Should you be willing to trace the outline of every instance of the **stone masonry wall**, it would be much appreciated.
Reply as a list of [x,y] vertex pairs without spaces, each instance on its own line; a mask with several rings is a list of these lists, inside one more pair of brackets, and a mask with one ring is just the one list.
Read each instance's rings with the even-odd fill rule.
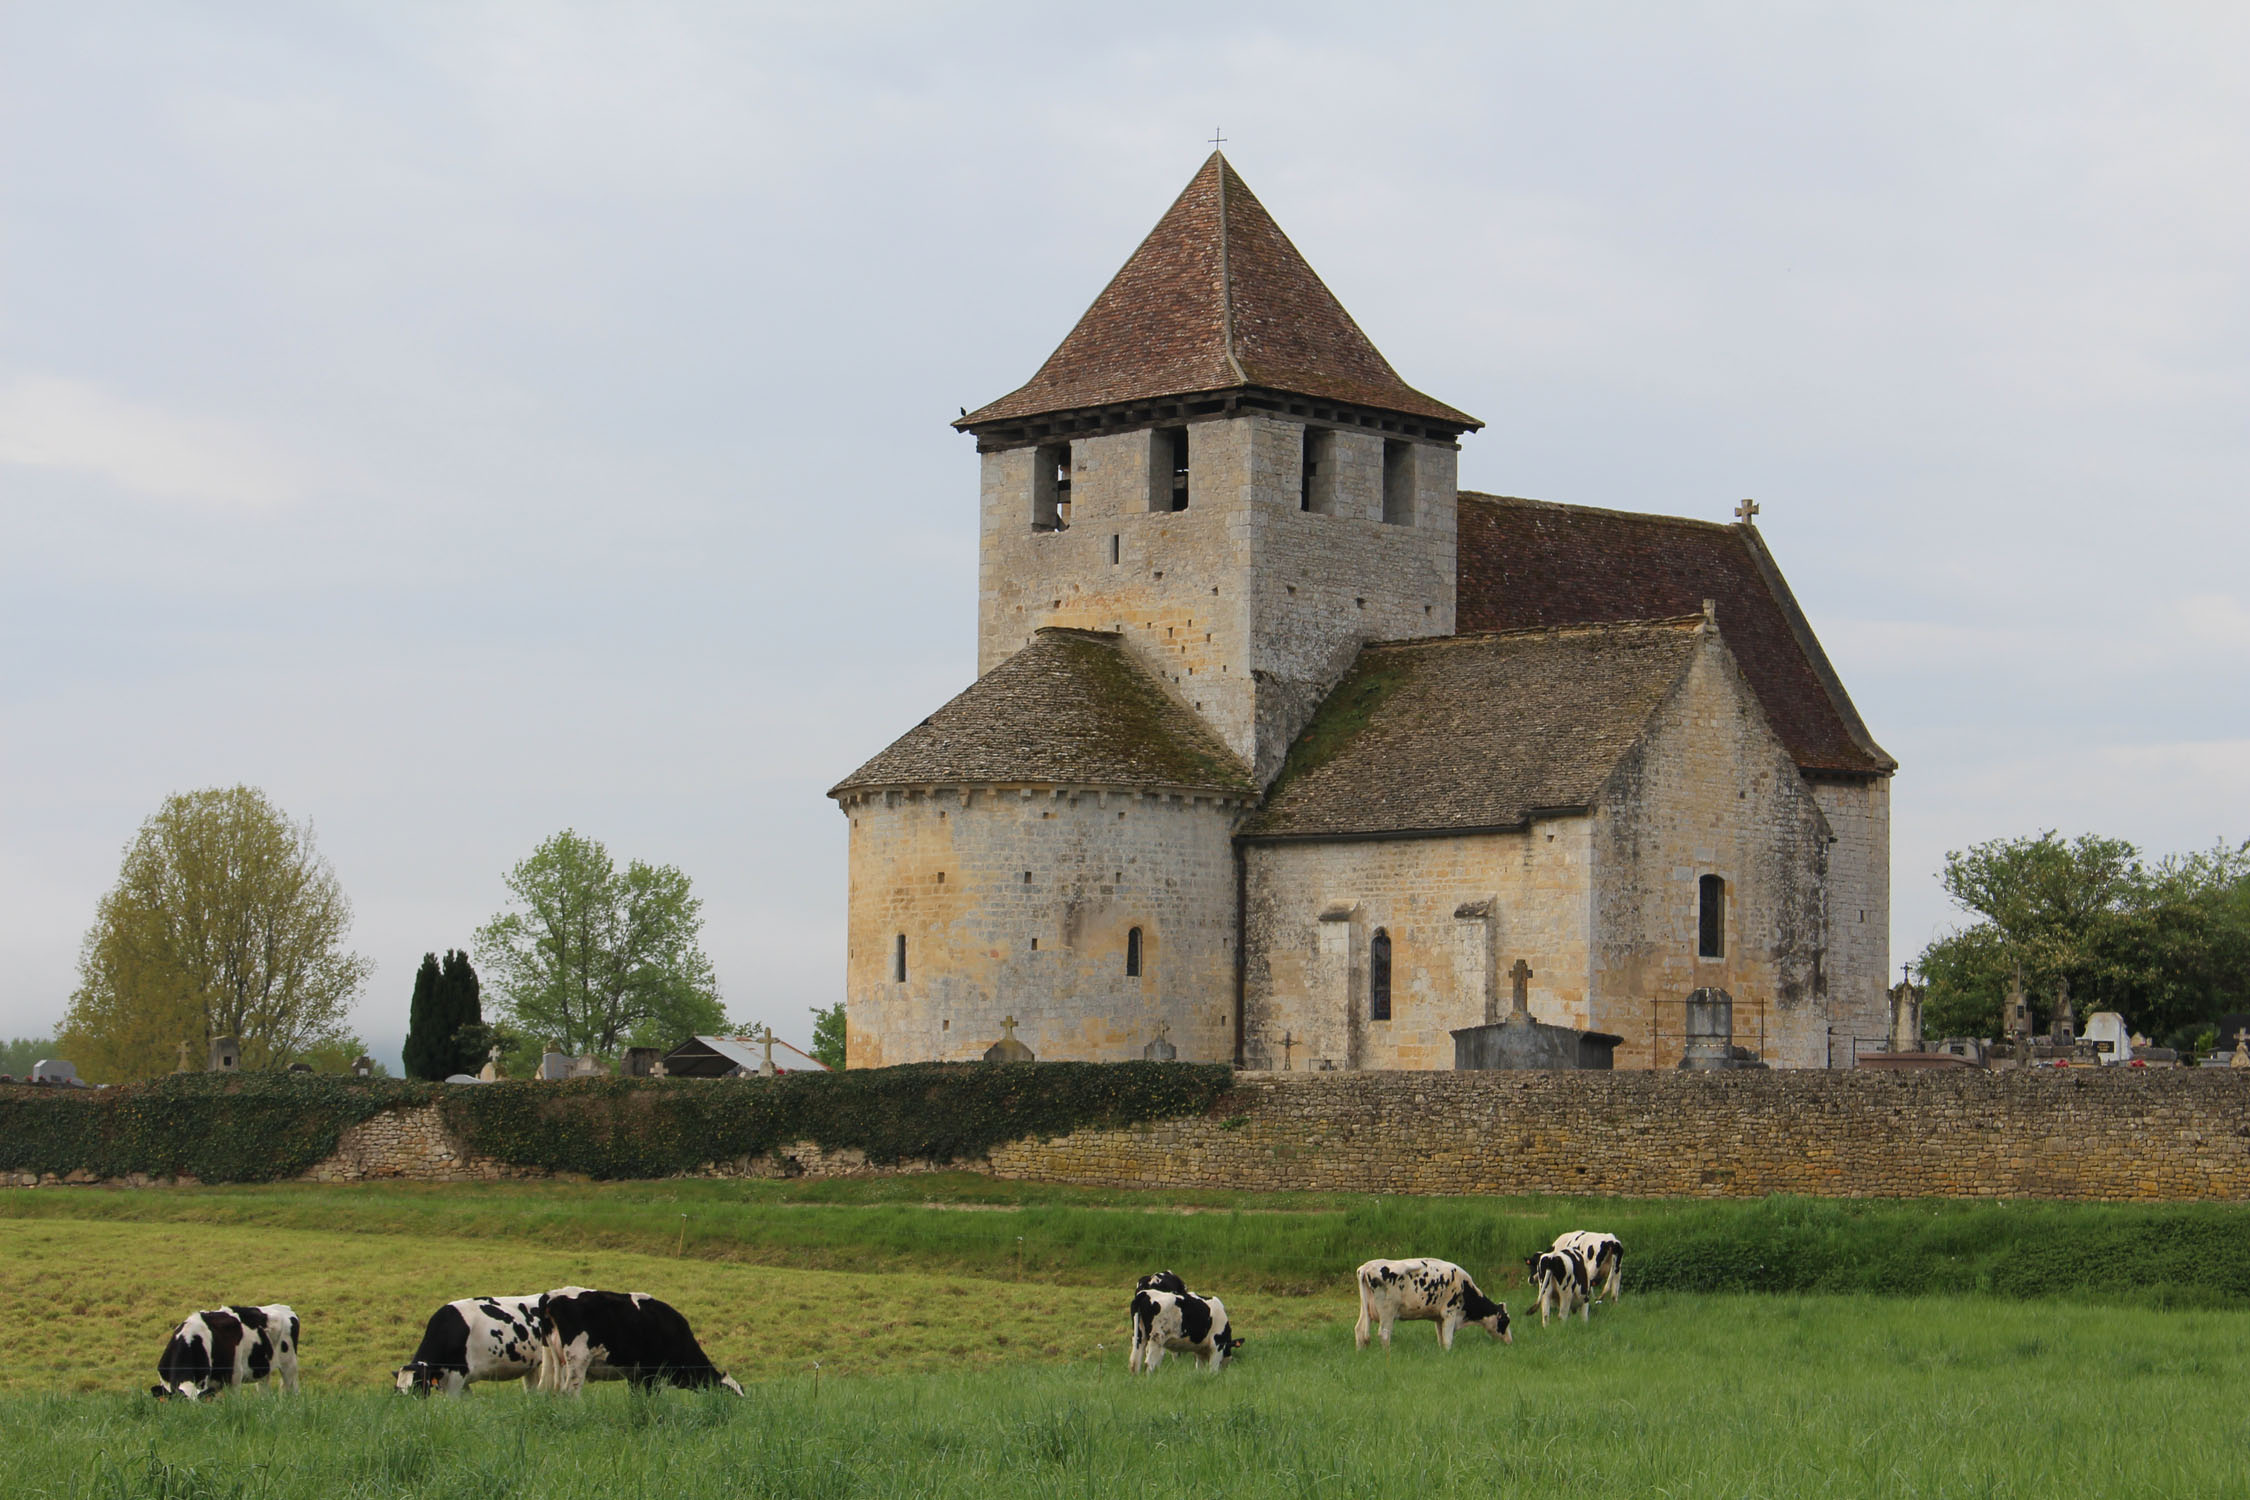
[[1768,1195],[2129,1200],[2250,1200],[2250,1079],[2222,1070],[2089,1070],[1997,1073],[1965,1069],[1925,1073],[1794,1071],[1715,1073],[1550,1072],[1242,1075],[1227,1114],[1012,1144],[993,1153],[990,1170],[1006,1178],[1137,1188],[1206,1187],[1439,1194],[1570,1194],[1665,1197]]
[[[1245,1074],[1212,1114],[1004,1145],[984,1163],[870,1166],[862,1154],[796,1143],[763,1158],[711,1162],[695,1176],[811,1178],[976,1169],[1005,1178],[1107,1187],[1658,1197],[1808,1196],[2250,1201],[2250,1078],[2230,1070],[2085,1070],[1994,1073],[1963,1069],[1926,1073],[1795,1071],[1684,1074],[1617,1072]],[[469,1181],[545,1175],[472,1156],[446,1135],[435,1105],[393,1111],[348,1130],[337,1154],[305,1175],[310,1181]],[[4,1183],[24,1187],[95,1181],[77,1173]],[[138,1177],[115,1185],[166,1185]]]

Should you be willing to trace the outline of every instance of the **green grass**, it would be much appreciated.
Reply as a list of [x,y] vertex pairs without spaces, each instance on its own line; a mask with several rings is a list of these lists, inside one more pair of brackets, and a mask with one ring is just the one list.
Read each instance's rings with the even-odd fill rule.
[[1215,1378],[1173,1362],[1151,1379],[1128,1377],[1115,1350],[1099,1361],[814,1381],[802,1374],[753,1386],[749,1398],[597,1389],[575,1402],[502,1389],[450,1403],[343,1391],[237,1396],[200,1408],[117,1395],[0,1400],[0,1439],[14,1492],[35,1497],[541,1497],[724,1497],[1061,1496],[1619,1496],[1623,1497],[2234,1496],[2250,1493],[2250,1314],[2014,1305],[1989,1299],[1663,1295],[1629,1299],[1587,1327],[1524,1330],[1511,1348],[1472,1334],[1447,1357],[1420,1326],[1389,1355],[1355,1352],[1343,1327],[1275,1334],[1252,1326],[1248,1356]]
[[1283,1295],[1325,1294],[1347,1285],[1353,1266],[1374,1255],[1437,1254],[1469,1266],[1492,1290],[1521,1285],[1521,1259],[1565,1228],[1603,1227],[1625,1238],[1628,1286],[1648,1290],[2047,1296],[2151,1306],[2250,1307],[2250,1207],[1792,1199],[1639,1202],[1101,1191],[1005,1183],[967,1173],[811,1183],[678,1180],[632,1183],[215,1187],[183,1190],[45,1190],[0,1194],[0,1223],[45,1220],[311,1229],[330,1234],[412,1235],[445,1242],[528,1242],[736,1263],[857,1271],[905,1271],[1110,1287],[1164,1264],[1202,1285]]

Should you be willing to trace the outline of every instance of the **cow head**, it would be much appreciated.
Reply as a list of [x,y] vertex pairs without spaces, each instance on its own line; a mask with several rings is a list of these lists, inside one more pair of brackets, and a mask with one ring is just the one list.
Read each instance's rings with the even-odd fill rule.
[[1221,1367],[1238,1357],[1248,1340],[1234,1337],[1230,1324],[1218,1330],[1214,1341],[1218,1352],[1218,1362]]
[[1140,1277],[1136,1285],[1136,1291],[1149,1291],[1169,1293],[1179,1295],[1188,1295],[1188,1290],[1183,1279],[1173,1271],[1167,1269]]
[[178,1399],[196,1403],[211,1394],[218,1388],[217,1382],[207,1381],[181,1381],[169,1386],[162,1384],[153,1385],[150,1392],[154,1398],[161,1400]]
[[444,1378],[445,1373],[420,1360],[401,1367],[395,1372],[395,1388],[400,1393],[426,1397],[436,1389]]
[[1509,1315],[1505,1303],[1493,1301],[1471,1287],[1465,1290],[1464,1321],[1484,1328],[1489,1334],[1502,1343],[1512,1343]]

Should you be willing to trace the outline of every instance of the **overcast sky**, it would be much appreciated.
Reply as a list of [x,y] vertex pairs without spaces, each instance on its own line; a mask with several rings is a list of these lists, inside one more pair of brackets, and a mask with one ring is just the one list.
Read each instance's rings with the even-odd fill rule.
[[414,968],[501,908],[503,871],[563,826],[693,876],[729,1009],[796,1039],[843,984],[845,824],[823,790],[973,676],[976,459],[946,420],[1025,380],[1203,160],[1211,135],[1407,380],[1491,424],[1463,442],[1466,487],[1722,520],[1744,495],[1877,738],[1895,755],[1894,962],[1952,922],[1934,877],[1945,849],[2048,827],[2109,832],[2161,853],[2250,836],[2250,192],[2250,10],[2217,5],[1248,7],[493,4],[0,5],[0,1033],[45,1034],[67,1001],[80,940],[135,828],[170,792],[247,781],[310,821],[358,911],[353,943],[379,965],[356,1021],[394,1065]]

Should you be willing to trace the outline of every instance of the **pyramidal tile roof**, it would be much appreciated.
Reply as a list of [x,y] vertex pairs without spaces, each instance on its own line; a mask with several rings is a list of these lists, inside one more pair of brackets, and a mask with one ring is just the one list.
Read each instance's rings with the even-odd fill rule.
[[1220,153],[1215,152],[1028,384],[955,422],[957,428],[1131,402],[1253,387],[1365,406],[1474,430],[1483,423],[1410,387],[1400,378]]
[[1127,656],[1116,634],[1049,627],[1037,630],[1027,644],[830,790],[831,797],[857,789],[983,783],[1080,785],[1221,792],[1249,796],[1257,790],[1246,768],[1189,708],[1175,700]]

